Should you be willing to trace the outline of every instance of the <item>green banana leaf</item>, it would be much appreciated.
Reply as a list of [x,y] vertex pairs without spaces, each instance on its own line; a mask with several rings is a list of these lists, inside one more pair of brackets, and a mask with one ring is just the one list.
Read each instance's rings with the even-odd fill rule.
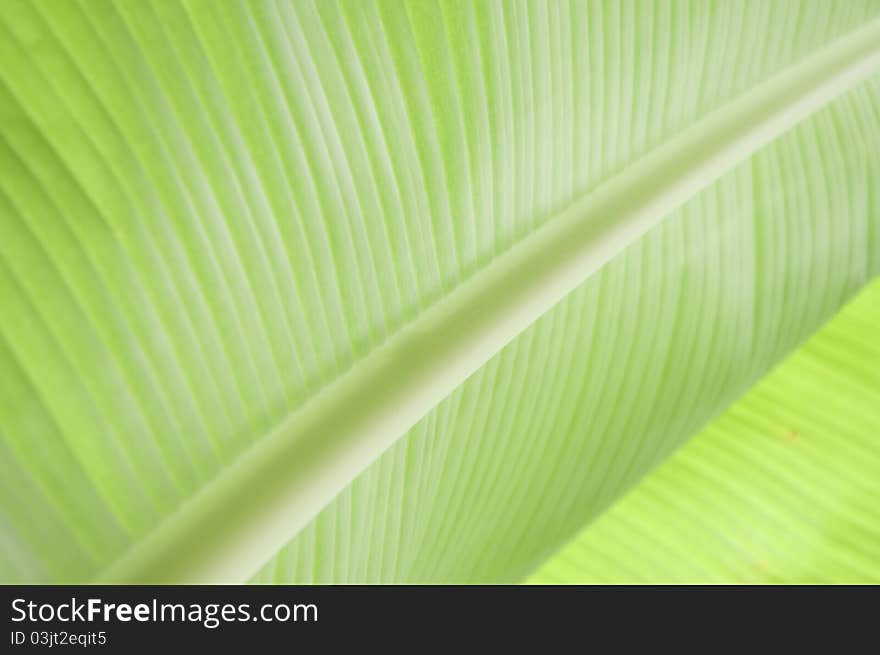
[[529,580],[538,583],[656,582],[739,583],[773,582],[796,583],[880,583],[880,302],[880,280],[876,280],[823,329],[597,521],[540,568]]
[[522,580],[825,322],[880,269],[880,2],[407,2],[6,0],[0,6],[0,569],[1,582],[473,582]]

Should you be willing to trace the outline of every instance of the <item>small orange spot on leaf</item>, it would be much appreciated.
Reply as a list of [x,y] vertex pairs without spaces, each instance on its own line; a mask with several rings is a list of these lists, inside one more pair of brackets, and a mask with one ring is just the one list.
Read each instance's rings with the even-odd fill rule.
[[793,443],[797,441],[799,437],[799,433],[793,430],[789,430],[786,435],[786,440],[791,443]]

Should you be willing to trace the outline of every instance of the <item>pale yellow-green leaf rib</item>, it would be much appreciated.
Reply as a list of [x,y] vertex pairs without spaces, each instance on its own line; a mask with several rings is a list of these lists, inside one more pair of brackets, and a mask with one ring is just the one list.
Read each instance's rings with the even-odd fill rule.
[[[880,169],[873,153],[880,137],[876,121],[853,120],[875,106],[876,83],[821,112],[705,190],[611,262],[515,340],[407,434],[339,496],[255,578],[260,582],[379,582],[518,581],[562,543],[727,404],[824,321],[878,269],[876,220],[880,207],[870,184]],[[394,542],[401,555],[389,555],[387,543]]]
[[751,91],[655,151],[535,231],[420,316],[257,443],[103,575],[103,580],[243,580],[251,575],[366,466],[479,367],[598,268],[657,223],[663,216],[774,138],[880,68],[880,23],[875,21]]

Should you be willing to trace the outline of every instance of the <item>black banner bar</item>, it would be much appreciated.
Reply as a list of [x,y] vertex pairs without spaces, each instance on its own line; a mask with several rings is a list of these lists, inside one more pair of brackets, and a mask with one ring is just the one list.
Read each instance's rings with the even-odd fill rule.
[[[836,613],[850,637],[854,628],[875,625],[879,597],[877,587],[565,587],[509,586],[0,586],[6,630],[0,641],[0,652],[91,650],[105,652],[132,652],[142,649],[232,649],[278,646],[287,650],[319,645],[323,653],[329,648],[350,648],[353,640],[371,652],[374,648],[409,643],[415,653],[430,645],[468,643],[475,636],[501,641],[535,638],[546,644],[572,642],[593,651],[607,637],[619,646],[640,641],[675,643],[683,635],[703,634],[714,627],[714,638],[726,641],[745,635],[787,632],[801,639],[831,626]],[[412,634],[425,643],[411,643]]]

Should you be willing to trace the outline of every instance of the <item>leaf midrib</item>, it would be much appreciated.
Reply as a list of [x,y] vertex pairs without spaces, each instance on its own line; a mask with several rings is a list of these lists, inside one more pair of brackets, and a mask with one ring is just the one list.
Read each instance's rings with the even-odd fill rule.
[[880,21],[873,21],[758,85],[658,147],[536,229],[442,298],[263,436],[97,578],[101,582],[244,582],[317,514],[330,500],[387,448],[482,365],[600,267],[675,209],[745,158],[880,69]]

